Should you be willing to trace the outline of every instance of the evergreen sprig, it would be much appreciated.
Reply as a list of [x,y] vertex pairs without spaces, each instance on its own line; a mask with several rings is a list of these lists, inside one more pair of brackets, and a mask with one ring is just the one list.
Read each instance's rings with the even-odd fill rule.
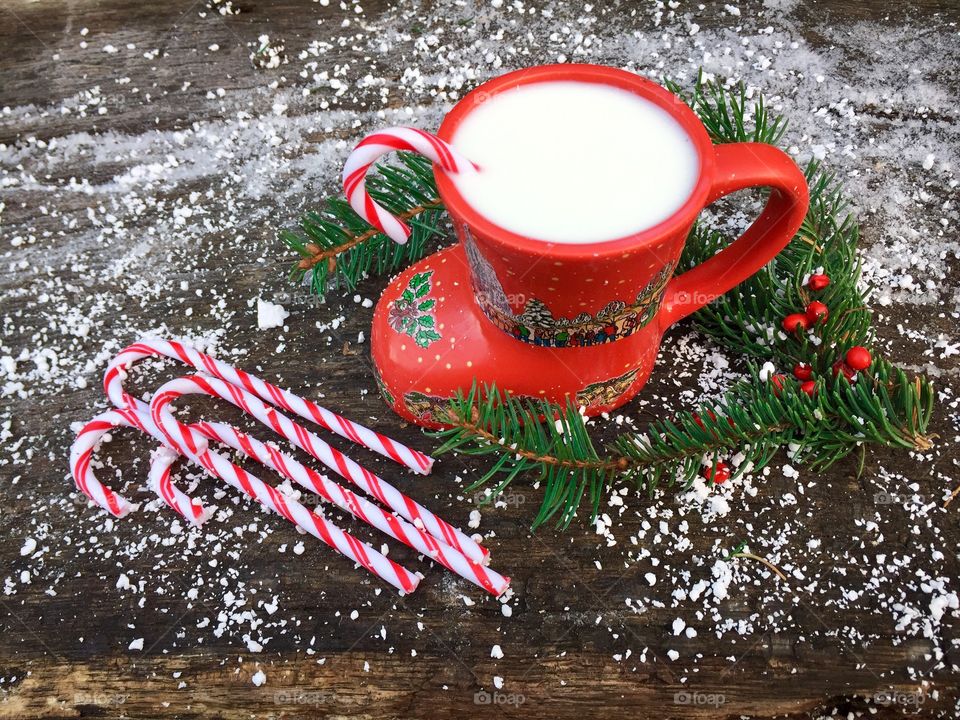
[[492,481],[497,482],[487,500],[496,499],[520,473],[534,470],[545,485],[545,496],[534,525],[540,525],[561,510],[563,524],[568,524],[572,509],[577,508],[586,493],[595,514],[609,480],[629,468],[625,457],[600,457],[595,449],[579,409],[572,403],[560,406],[544,401],[516,398],[491,386],[474,386],[469,393],[460,395],[451,402],[444,421],[451,428],[433,433],[445,441],[435,453],[442,454],[455,450],[464,455],[497,455],[497,460],[485,475],[467,489],[472,491]]
[[701,69],[691,93],[670,79],[663,79],[664,86],[687,103],[698,116],[715,143],[758,142],[776,145],[787,129],[786,119],[781,116],[770,116],[763,96],[758,94],[751,104],[748,91],[741,82],[731,89],[718,81],[705,82]]
[[880,358],[853,383],[828,375],[819,381],[814,397],[800,391],[797,382],[785,382],[776,392],[751,369],[750,378],[735,385],[717,401],[650,424],[645,433],[626,431],[597,451],[578,407],[513,397],[492,387],[475,387],[451,402],[444,422],[450,428],[432,433],[445,441],[436,452],[497,456],[494,465],[467,490],[493,485],[485,501],[495,500],[520,474],[533,470],[544,487],[544,497],[534,527],[556,517],[558,526],[568,526],[585,496],[595,518],[603,498],[614,483],[629,483],[652,494],[660,485],[686,490],[704,470],[705,457],[713,466],[733,450],[740,454],[732,477],[764,468],[782,446],[791,445],[793,458],[821,471],[857,448],[872,444],[926,451],[931,445],[926,433],[934,402],[933,387],[923,378],[910,380],[903,371]]
[[427,241],[441,232],[440,226],[443,216],[443,207],[437,192],[430,161],[414,153],[400,152],[398,165],[378,164],[376,173],[368,175],[366,186],[371,196],[391,212],[405,220],[412,230],[406,245],[397,244],[375,229],[356,213],[344,199],[330,198],[321,210],[308,211],[299,220],[299,231],[282,230],[280,239],[302,257],[291,269],[291,278],[308,284],[311,292],[323,299],[330,290],[342,287],[352,291],[361,279],[370,273],[382,275],[391,273],[423,257],[428,247]]
[[[811,364],[816,375],[828,372],[840,351],[856,345],[871,345],[873,338],[870,309],[866,306],[870,290],[860,282],[861,264],[856,252],[859,230],[852,216],[847,213],[841,190],[832,174],[825,172],[818,162],[810,162],[805,171],[810,191],[810,208],[796,236],[767,266],[733,290],[695,313],[692,320],[698,328],[721,344],[740,353],[789,368],[800,362]],[[803,308],[814,298],[805,284],[814,271],[830,276],[830,285],[815,296],[831,310],[826,322],[818,325],[816,334],[785,334],[780,324],[784,317]],[[688,239],[678,267],[686,269],[705,261],[729,242],[724,234],[698,223]]]

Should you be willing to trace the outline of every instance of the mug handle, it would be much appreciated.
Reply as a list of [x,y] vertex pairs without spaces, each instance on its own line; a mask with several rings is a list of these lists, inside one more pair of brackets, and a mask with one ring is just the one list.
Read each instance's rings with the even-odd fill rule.
[[348,158],[343,169],[342,180],[345,194],[350,205],[364,220],[399,244],[406,244],[411,229],[402,220],[391,213],[371,198],[365,187],[366,174],[372,165],[382,156],[395,151],[409,151],[425,156],[449,174],[475,170],[476,166],[443,140],[434,135],[412,127],[390,127],[371,134],[359,142]]
[[667,285],[658,318],[662,330],[712,301],[756,273],[786,246],[801,225],[809,205],[809,192],[804,174],[786,153],[770,145],[762,143],[734,143],[714,146],[715,160],[714,177],[707,204],[738,190],[758,186],[770,186],[771,191],[767,204],[760,215],[740,237],[719,253],[693,268],[671,279]]

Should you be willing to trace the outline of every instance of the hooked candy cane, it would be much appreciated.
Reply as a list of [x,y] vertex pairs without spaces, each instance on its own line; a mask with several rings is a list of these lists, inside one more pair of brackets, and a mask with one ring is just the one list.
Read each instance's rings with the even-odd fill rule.
[[[91,467],[92,455],[101,438],[115,427],[134,427],[159,440],[163,445],[152,455],[149,486],[170,506],[189,521],[199,526],[211,512],[178,489],[171,480],[171,467],[180,452],[212,474],[257,500],[404,592],[415,590],[420,578],[294,500],[288,498],[208,447],[208,438],[195,426],[189,429],[173,420],[173,428],[159,427],[148,404],[123,392],[124,369],[136,360],[152,355],[166,355],[217,375],[215,381],[228,401],[240,396],[247,404],[234,402],[247,410],[251,400],[260,407],[263,422],[270,415],[283,420],[288,429],[303,437],[309,451],[327,444],[261,401],[266,399],[426,475],[434,460],[309,402],[183,344],[154,339],[127,347],[111,363],[104,378],[105,390],[118,408],[95,417],[80,430],[71,448],[71,469],[80,491],[116,517],[122,517],[138,506],[99,482]],[[327,498],[339,498],[358,517],[386,531],[497,596],[508,588],[509,579],[476,563],[445,541],[456,542],[459,532],[335,450],[329,455],[368,475],[380,494],[367,490],[382,500],[384,488],[402,498],[418,516],[414,523],[427,526],[444,537],[434,537],[324,478],[318,483],[319,474],[237,430],[236,443],[242,439],[256,454],[250,456],[279,471],[300,472],[300,476],[286,475],[318,492],[325,488]],[[219,440],[227,441],[227,425],[206,423],[206,430],[217,427]],[[477,548],[484,560],[488,552],[464,535]],[[457,533],[448,539],[447,531]]]
[[118,427],[139,427],[128,417],[129,411],[112,410],[94,417],[79,430],[70,449],[70,459],[71,471],[77,486],[87,497],[119,519],[138,507],[119,494],[102,484],[96,477],[91,465],[93,451],[104,435]]
[[[165,437],[156,427],[149,415],[129,410],[115,409],[96,416],[79,430],[70,450],[70,461],[72,474],[79,489],[98,505],[116,517],[123,517],[137,506],[99,482],[91,467],[93,452],[102,437],[117,427],[134,427],[165,443]],[[173,485],[168,476],[162,483],[150,485],[168,505],[190,522],[199,527],[211,514],[200,502],[189,497]]]
[[452,547],[336,483],[284,453],[224,423],[200,421],[189,426],[211,440],[220,441],[271,468],[283,476],[316,493],[322,498],[438,562],[453,572],[481,587],[495,596],[501,595],[509,587],[509,580],[495,571],[470,560]]
[[104,375],[104,390],[115,407],[147,412],[146,404],[123,391],[124,369],[140,359],[159,355],[178,360],[208,374],[249,391],[261,399],[299,416],[409,468],[419,474],[429,474],[434,462],[432,458],[384,435],[345,418],[311,401],[262,380],[180,342],[157,339],[141,339],[120,351],[111,361]]
[[[150,472],[148,474],[148,485],[174,510],[197,526],[199,526],[213,514],[211,510],[200,507],[198,502],[180,491],[172,481],[170,467],[180,454],[162,445],[155,449],[154,454],[151,458]],[[154,467],[160,467],[166,462],[166,469],[154,474]],[[163,454],[162,458],[155,457]],[[195,511],[199,506],[200,512]]]
[[[368,544],[340,529],[320,515],[312,511],[294,499],[289,498],[212,450],[206,449],[199,455],[184,453],[189,459],[205,468],[209,473],[219,478],[324,542],[340,553],[405,593],[415,591],[421,577],[388,558]],[[171,466],[179,456],[175,453],[166,451],[154,453],[150,471],[151,476],[158,484],[164,476],[169,476]],[[195,432],[185,426],[184,433],[188,435]]]
[[399,244],[405,244],[410,234],[410,229],[405,223],[372,199],[366,189],[365,178],[368,171],[377,159],[386,154],[397,151],[411,151],[425,156],[448,173],[475,171],[476,166],[446,142],[431,134],[412,127],[391,127],[376,132],[362,139],[348,157],[342,173],[343,188],[349,204],[364,220]]
[[165,383],[155,393],[149,406],[153,421],[166,434],[169,444],[188,448],[197,436],[173,416],[168,404],[180,396],[188,394],[205,394],[227,400],[272,429],[337,473],[437,539],[446,543],[475,562],[485,564],[490,551],[401,492],[391,484],[364,468],[308,430],[242,388],[212,377],[193,375],[179,378]]

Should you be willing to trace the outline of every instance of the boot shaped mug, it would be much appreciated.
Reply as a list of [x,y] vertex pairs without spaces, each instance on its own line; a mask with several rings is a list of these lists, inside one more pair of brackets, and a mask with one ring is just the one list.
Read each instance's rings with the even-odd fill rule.
[[[367,220],[400,243],[410,234],[406,224],[372,200],[364,188],[364,174],[380,154],[407,149],[431,157],[439,193],[460,242],[421,260],[398,275],[385,290],[375,310],[371,340],[378,385],[389,406],[406,420],[428,427],[442,427],[449,398],[469,390],[474,382],[492,384],[511,394],[562,403],[571,398],[591,416],[614,409],[637,395],[652,371],[662,335],[669,326],[742,282],[767,264],[794,236],[808,208],[808,190],[803,173],[787,155],[770,145],[754,143],[713,145],[702,123],[686,104],[661,86],[626,71],[601,66],[564,64],[529,68],[505,74],[478,86],[451,109],[435,136],[412,128],[392,128],[366,137],[351,154],[344,171],[344,188],[352,206]],[[692,192],[671,216],[639,232],[603,242],[557,243],[525,236],[495,224],[467,202],[453,181],[455,173],[475,170],[452,142],[459,125],[476,107],[499,93],[535,83],[555,81],[598,83],[634,93],[664,109],[690,138],[699,166]],[[701,210],[721,196],[757,185],[771,188],[766,207],[744,234],[721,252],[689,271],[673,275],[688,233]],[[620,182],[629,183],[631,173],[626,169]]]

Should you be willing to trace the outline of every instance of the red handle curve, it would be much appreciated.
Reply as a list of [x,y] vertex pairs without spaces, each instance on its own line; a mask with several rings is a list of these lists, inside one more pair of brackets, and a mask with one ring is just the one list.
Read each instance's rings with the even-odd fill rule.
[[763,143],[736,143],[715,146],[715,165],[713,185],[707,203],[741,189],[757,186],[771,186],[771,193],[763,211],[742,236],[712,258],[672,279],[667,286],[658,319],[662,330],[720,296],[757,272],[787,245],[802,223],[809,205],[809,193],[804,175],[792,159],[779,149]]

